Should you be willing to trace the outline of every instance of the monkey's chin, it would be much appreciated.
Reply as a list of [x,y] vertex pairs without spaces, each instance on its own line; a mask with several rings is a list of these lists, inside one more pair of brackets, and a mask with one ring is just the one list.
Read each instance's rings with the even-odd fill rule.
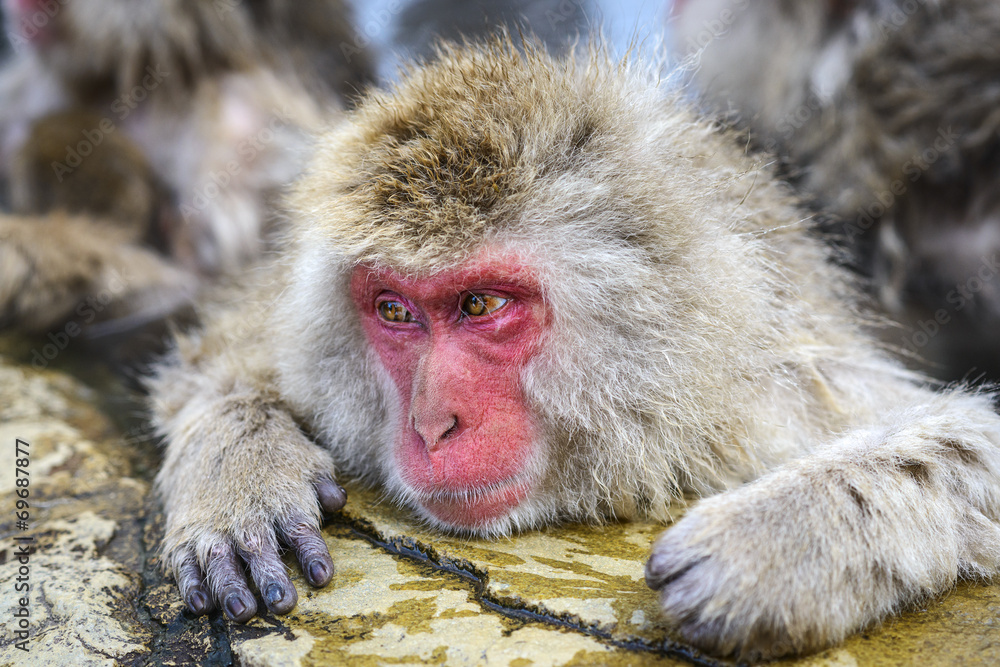
[[529,494],[530,484],[526,482],[516,482],[508,485],[458,492],[439,493],[426,496],[417,501],[421,508],[435,521],[443,526],[454,530],[480,533],[492,531],[498,522],[503,522],[508,516]]

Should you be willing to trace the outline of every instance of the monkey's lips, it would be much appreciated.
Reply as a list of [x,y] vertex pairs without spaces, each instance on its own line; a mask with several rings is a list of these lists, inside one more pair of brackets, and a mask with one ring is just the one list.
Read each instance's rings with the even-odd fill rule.
[[453,528],[469,530],[478,530],[487,528],[496,521],[505,517],[528,496],[531,487],[530,483],[522,479],[515,479],[504,483],[491,485],[485,488],[476,488],[464,491],[447,491],[422,494],[418,502],[421,507],[439,521]]

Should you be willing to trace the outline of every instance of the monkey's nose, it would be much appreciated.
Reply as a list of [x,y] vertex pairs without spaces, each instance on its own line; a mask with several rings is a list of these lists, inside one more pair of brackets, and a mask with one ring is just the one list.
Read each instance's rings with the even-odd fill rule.
[[413,428],[420,437],[428,451],[435,451],[449,439],[456,435],[459,429],[458,418],[454,414],[445,418],[424,420],[417,417],[413,417]]

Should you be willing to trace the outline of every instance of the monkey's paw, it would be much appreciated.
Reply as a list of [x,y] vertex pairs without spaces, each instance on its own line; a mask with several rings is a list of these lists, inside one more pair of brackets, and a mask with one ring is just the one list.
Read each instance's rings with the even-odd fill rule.
[[[294,553],[309,584],[319,587],[329,584],[335,567],[319,528],[321,511],[336,512],[346,503],[346,493],[331,477],[332,462],[327,452],[305,437],[288,414],[270,401],[253,394],[232,394],[215,404],[210,400],[192,400],[188,407],[193,413],[204,410],[213,418],[200,420],[185,412],[188,421],[180,420],[189,432],[170,443],[165,463],[157,480],[158,491],[164,500],[167,521],[162,550],[164,568],[173,572],[184,601],[194,614],[204,614],[219,606],[233,621],[246,622],[257,613],[257,601],[249,586],[252,581],[270,613],[289,613],[299,598],[279,553],[284,544]],[[191,423],[202,424],[195,437]]]
[[820,650],[862,626],[873,601],[863,599],[867,581],[845,556],[854,552],[850,538],[838,532],[815,507],[799,506],[794,494],[783,497],[767,485],[756,484],[700,501],[677,524],[666,531],[654,545],[645,573],[647,585],[659,591],[662,609],[670,626],[688,643],[710,654],[754,661]]
[[[182,597],[191,611],[200,616],[220,606],[229,618],[238,622],[248,622],[257,612],[257,601],[248,584],[247,569],[269,612],[277,614],[289,613],[297,603],[298,595],[279,554],[278,539],[294,552],[307,581],[316,588],[326,586],[332,578],[334,567],[330,553],[312,518],[305,512],[269,521],[263,516],[258,524],[235,531],[203,530],[193,531],[174,525],[174,541],[179,537],[184,540],[178,546],[164,546],[164,559],[173,572]],[[314,484],[315,493],[324,511],[335,512],[345,504],[345,491],[328,476]]]

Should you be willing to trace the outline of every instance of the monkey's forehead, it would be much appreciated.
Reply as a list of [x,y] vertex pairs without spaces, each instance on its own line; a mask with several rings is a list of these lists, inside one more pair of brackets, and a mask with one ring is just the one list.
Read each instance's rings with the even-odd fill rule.
[[[647,133],[648,116],[660,114],[659,124],[672,119],[667,97],[642,73],[595,51],[587,56],[556,59],[539,50],[518,51],[508,39],[479,47],[446,47],[436,62],[414,69],[392,91],[370,94],[348,120],[324,138],[310,170],[299,185],[291,205],[309,214],[338,241],[353,249],[404,254],[463,253],[497,233],[516,232],[521,220],[530,213],[532,225],[558,220],[599,206],[625,208],[642,191],[620,181],[649,161],[643,154],[663,147]],[[623,213],[604,217],[620,222],[639,218]],[[690,123],[690,116],[675,109],[672,113]],[[635,235],[635,230],[623,230],[621,236]]]

